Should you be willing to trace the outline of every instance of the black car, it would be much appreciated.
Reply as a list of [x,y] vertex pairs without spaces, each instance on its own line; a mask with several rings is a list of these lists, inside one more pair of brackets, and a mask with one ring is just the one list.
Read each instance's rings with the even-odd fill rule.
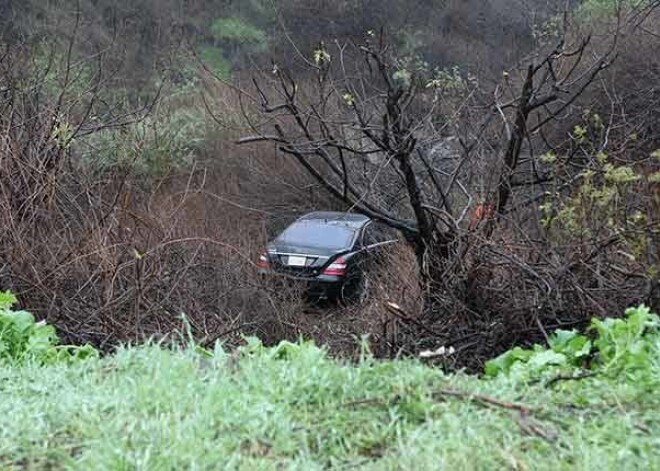
[[258,265],[264,275],[282,275],[306,284],[308,294],[314,297],[336,299],[347,302],[356,302],[364,299],[368,290],[368,271],[379,251],[387,245],[396,242],[396,233],[390,228],[363,215],[350,213],[332,212],[314,212],[301,217],[285,229],[281,234],[268,244],[267,249],[260,257]]

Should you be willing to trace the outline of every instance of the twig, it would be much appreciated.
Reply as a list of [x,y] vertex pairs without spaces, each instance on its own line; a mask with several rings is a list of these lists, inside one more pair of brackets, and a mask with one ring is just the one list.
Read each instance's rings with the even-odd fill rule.
[[526,405],[504,401],[488,396],[453,390],[442,389],[432,392],[431,396],[435,399],[442,396],[449,396],[464,399],[471,401],[517,411],[526,414],[530,414],[535,410],[531,407]]
[[[530,414],[535,410],[532,407],[525,405],[504,401],[488,396],[455,390],[445,389],[432,391],[430,395],[432,399],[436,400],[443,396],[449,396],[467,400],[472,402],[476,402],[487,405],[492,405],[506,409],[513,410],[525,415]],[[370,398],[357,400],[345,403],[344,406],[348,407],[366,405],[383,405],[396,403],[402,399],[402,395],[397,395],[388,401],[383,398]]]
[[545,383],[545,387],[549,387],[560,381],[580,380],[583,379],[593,377],[597,375],[597,373],[593,371],[587,371],[576,374],[559,375],[552,378]]

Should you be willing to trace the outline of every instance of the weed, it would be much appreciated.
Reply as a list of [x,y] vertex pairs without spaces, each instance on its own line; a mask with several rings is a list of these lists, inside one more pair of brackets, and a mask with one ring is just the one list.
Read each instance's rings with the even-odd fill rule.
[[90,346],[76,347],[57,345],[57,336],[54,328],[42,322],[35,322],[34,316],[30,313],[22,310],[15,311],[10,308],[17,302],[16,296],[8,292],[0,292],[0,363],[20,364],[30,361],[34,361],[38,363],[54,363],[85,358],[96,355],[96,351]]

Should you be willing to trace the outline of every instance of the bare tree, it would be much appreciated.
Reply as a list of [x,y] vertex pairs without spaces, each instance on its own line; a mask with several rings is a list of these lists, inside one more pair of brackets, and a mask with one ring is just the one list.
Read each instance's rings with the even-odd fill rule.
[[[275,66],[255,79],[253,88],[241,92],[257,105],[258,113],[246,113],[253,132],[238,141],[242,144],[269,142],[291,157],[348,210],[362,212],[400,230],[414,249],[427,307],[418,313],[403,313],[390,309],[383,336],[387,352],[414,351],[439,345],[452,345],[477,366],[480,361],[521,341],[545,341],[550,330],[585,325],[594,314],[611,315],[640,300],[657,305],[657,209],[653,179],[658,167],[649,156],[658,146],[656,133],[631,122],[617,91],[621,82],[610,68],[623,46],[630,63],[630,47],[641,39],[647,48],[656,43],[657,1],[632,9],[619,8],[613,15],[595,22],[596,37],[585,33],[585,22],[572,23],[569,13],[540,40],[536,51],[487,87],[461,69],[428,70],[428,66],[397,56],[382,35],[369,35],[363,44],[318,45],[311,58],[300,58],[307,71],[295,73]],[[651,89],[644,96],[655,97]]]
[[[377,37],[371,36],[361,45],[335,45],[332,56],[327,46],[320,44],[313,58],[304,61],[315,78],[311,86],[291,73],[274,65],[271,78],[256,80],[253,98],[258,103],[263,121],[253,123],[255,134],[241,138],[240,143],[268,141],[277,143],[280,150],[293,156],[330,194],[344,202],[349,210],[355,210],[380,220],[401,231],[415,249],[421,274],[427,282],[439,282],[459,263],[471,233],[489,236],[510,202],[512,192],[526,186],[514,181],[522,165],[533,167],[536,154],[520,158],[526,143],[541,136],[546,125],[561,117],[613,58],[614,46],[596,56],[588,55],[589,37],[569,41],[565,33],[558,38],[554,47],[529,59],[522,75],[506,74],[490,103],[483,103],[484,92],[457,71],[443,71],[435,75],[396,57],[382,33]],[[487,111],[479,128],[471,135],[461,137],[458,156],[437,155],[438,144],[454,133],[460,136],[468,108],[473,115],[478,106]],[[466,222],[474,198],[483,200],[471,219],[488,219],[478,232]],[[501,152],[494,132],[488,135],[499,118],[503,121],[504,141]],[[481,182],[491,186],[477,196],[475,171],[479,167]]]

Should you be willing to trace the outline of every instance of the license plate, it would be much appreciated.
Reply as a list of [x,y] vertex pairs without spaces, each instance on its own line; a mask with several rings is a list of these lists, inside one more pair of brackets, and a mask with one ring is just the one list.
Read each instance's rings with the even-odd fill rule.
[[302,267],[306,266],[306,257],[296,256],[289,256],[288,259],[288,265],[291,266],[295,266]]

